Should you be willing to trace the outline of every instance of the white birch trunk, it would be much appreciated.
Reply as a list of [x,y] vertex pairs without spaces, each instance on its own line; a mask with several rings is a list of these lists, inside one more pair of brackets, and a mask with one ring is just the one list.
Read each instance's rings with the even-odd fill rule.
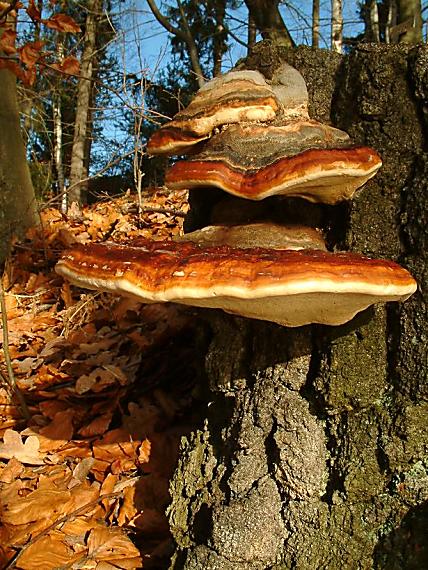
[[54,154],[55,166],[57,177],[57,181],[58,195],[60,199],[61,210],[64,214],[67,210],[67,195],[65,191],[63,160],[62,148],[63,142],[62,115],[60,101],[60,97],[55,93],[53,100],[53,116],[54,138]]
[[331,47],[333,51],[340,53],[342,52],[343,30],[342,0],[331,0],[331,9],[332,13],[331,28]]
[[370,22],[372,34],[372,41],[378,43],[380,42],[379,21],[378,5],[376,0],[371,0],[370,9]]

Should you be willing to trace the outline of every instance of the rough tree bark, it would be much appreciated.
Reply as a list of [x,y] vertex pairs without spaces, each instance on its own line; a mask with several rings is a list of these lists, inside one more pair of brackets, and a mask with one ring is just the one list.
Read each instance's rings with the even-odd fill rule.
[[[307,48],[285,49],[264,42],[256,47],[245,65],[269,76],[282,59],[299,68],[309,85],[311,116],[347,130],[357,143],[369,144],[379,151],[385,163],[381,171],[350,203],[331,207],[300,204],[297,211],[306,210],[314,224],[324,226],[331,246],[397,260],[410,269],[420,284],[420,291],[403,305],[393,304],[365,311],[348,324],[340,327],[311,326],[295,329],[234,317],[215,311],[201,311],[212,325],[212,340],[205,359],[209,388],[206,422],[182,443],[180,459],[171,487],[170,524],[177,547],[170,568],[199,570],[330,569],[419,569],[428,567],[428,545],[425,534],[428,511],[428,381],[427,316],[428,288],[428,157],[427,153],[428,87],[428,51],[426,47],[390,46],[361,46],[347,56]],[[270,215],[277,221],[286,219],[287,201],[270,200]]]
[[14,235],[21,235],[28,228],[38,223],[38,214],[32,181],[26,158],[25,147],[21,132],[16,85],[16,78],[9,70],[0,70],[0,263],[4,260],[8,253],[10,243]]

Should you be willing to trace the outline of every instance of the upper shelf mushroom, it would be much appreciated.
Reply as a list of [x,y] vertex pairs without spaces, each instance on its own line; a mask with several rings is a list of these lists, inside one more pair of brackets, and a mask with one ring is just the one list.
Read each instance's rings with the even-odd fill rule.
[[193,243],[157,242],[145,240],[137,247],[108,244],[97,244],[78,246],[67,253],[57,264],[56,271],[75,284],[87,288],[114,292],[139,299],[143,302],[173,302],[201,307],[219,308],[237,315],[270,321],[293,327],[313,323],[336,325],[347,322],[360,311],[377,302],[406,300],[416,289],[416,283],[408,272],[392,261],[374,260],[350,253],[336,254],[313,250],[292,251],[257,248],[239,249],[225,245],[220,247],[203,247]]
[[252,121],[268,121],[274,118],[280,107],[279,103],[272,89],[267,83],[262,74],[256,71],[234,71],[207,82],[198,92],[187,108],[175,115],[174,119],[163,126],[153,134],[148,143],[147,151],[151,154],[182,154],[188,151],[190,147],[210,137],[213,130],[221,125]]
[[188,159],[175,163],[166,173],[166,184],[173,189],[187,189],[213,186],[240,197],[255,200],[260,200],[273,195],[283,195],[303,198],[313,202],[332,204],[352,198],[356,190],[377,172],[381,165],[381,159],[375,151],[367,147],[353,147],[347,133],[312,120],[299,118],[283,124],[261,125],[257,124],[231,125],[205,143],[202,151]]

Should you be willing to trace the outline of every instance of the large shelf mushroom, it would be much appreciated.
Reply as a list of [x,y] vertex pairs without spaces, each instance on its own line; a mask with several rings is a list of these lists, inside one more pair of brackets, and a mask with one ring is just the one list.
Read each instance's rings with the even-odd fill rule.
[[[96,244],[77,247],[67,252],[57,265],[58,273],[81,287],[109,291],[137,298],[146,303],[173,302],[200,307],[216,308],[245,317],[266,320],[288,326],[299,326],[311,323],[335,325],[344,323],[373,303],[406,300],[416,289],[416,282],[408,272],[394,262],[370,259],[359,254],[326,252],[323,238],[313,228],[283,227],[266,223],[232,227],[219,226],[205,228],[175,241],[161,242],[141,239],[130,245]],[[310,119],[308,115],[308,97],[305,83],[298,71],[285,64],[275,73],[270,86],[259,72],[232,72],[205,84],[188,107],[153,135],[147,149],[153,154],[181,154],[192,151],[192,156],[173,165],[165,177],[168,185],[178,188],[216,187],[246,199],[259,200],[275,194],[301,197],[310,201],[332,204],[350,198],[381,166],[381,159],[374,150],[363,146],[353,146],[347,133]]]
[[353,318],[360,311],[377,302],[405,300],[416,290],[416,283],[409,273],[394,262],[370,259],[351,253],[336,254],[314,250],[280,250],[260,248],[240,248],[228,246],[200,246],[191,242],[157,242],[142,239],[137,246],[110,244],[95,244],[77,247],[67,253],[57,265],[57,272],[78,286],[117,293],[136,298],[146,303],[173,302],[200,307],[218,308],[230,313],[252,318],[266,320],[292,327],[313,323],[336,325],[344,323]]

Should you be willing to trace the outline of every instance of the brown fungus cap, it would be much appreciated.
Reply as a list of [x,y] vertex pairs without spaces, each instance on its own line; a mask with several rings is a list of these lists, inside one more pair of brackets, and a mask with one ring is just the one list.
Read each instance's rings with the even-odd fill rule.
[[269,222],[260,222],[251,224],[237,225],[211,225],[175,238],[176,242],[190,241],[201,246],[215,246],[228,245],[235,248],[254,248],[258,247],[272,249],[286,249],[290,250],[313,249],[326,250],[325,242],[320,231],[313,228],[295,225],[281,225]]
[[262,249],[264,248],[239,249],[228,246],[214,247],[201,247],[192,243],[156,242],[146,240],[137,247],[108,244],[95,244],[77,247],[69,251],[57,264],[57,272],[78,286],[113,292],[136,298],[147,303],[172,302],[201,307],[217,308],[241,316],[271,321],[288,326],[299,326],[311,323],[338,325],[350,320],[356,313],[377,302],[405,300],[416,290],[416,283],[408,272],[395,263],[383,260],[374,260],[350,253],[336,254],[313,250],[291,251]]
[[167,123],[152,135],[148,143],[147,149],[150,154],[165,154],[170,155],[187,153],[192,146],[210,137],[213,130],[223,125],[251,121],[268,121],[274,118],[280,106],[272,88],[266,82],[262,74],[256,71],[234,71],[213,79],[205,84],[198,92],[187,108],[176,114],[173,120]]
[[203,150],[189,159],[177,162],[166,172],[166,185],[173,189],[188,189],[202,187],[217,187],[233,195],[253,200],[260,200],[275,195],[303,198],[310,201],[331,204],[352,198],[356,190],[375,174],[382,164],[379,156],[374,150],[367,147],[353,147],[347,133],[312,120],[299,118],[280,125],[232,125],[216,135],[205,144]]

